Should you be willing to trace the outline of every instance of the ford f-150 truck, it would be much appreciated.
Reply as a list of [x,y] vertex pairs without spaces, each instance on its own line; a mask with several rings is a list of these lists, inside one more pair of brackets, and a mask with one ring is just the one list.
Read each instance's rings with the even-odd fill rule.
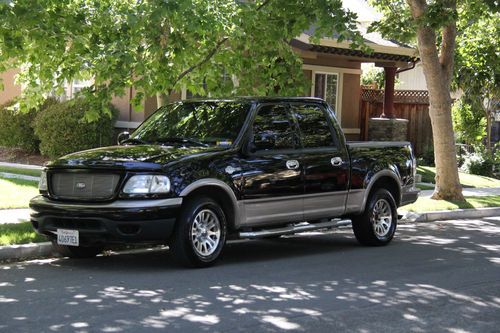
[[36,231],[49,237],[62,253],[71,257],[93,257],[111,244],[167,244],[178,261],[188,266],[201,267],[213,264],[219,258],[227,239],[275,237],[312,230],[333,228],[351,223],[356,238],[361,244],[377,246],[388,244],[394,236],[398,219],[396,207],[416,201],[418,194],[415,185],[416,162],[409,142],[347,142],[330,106],[321,99],[311,98],[236,98],[224,100],[195,100],[178,102],[159,108],[131,134],[123,133],[119,136],[119,145],[88,150],[67,155],[49,163],[42,174],[39,187],[41,194],[31,200],[31,222]]

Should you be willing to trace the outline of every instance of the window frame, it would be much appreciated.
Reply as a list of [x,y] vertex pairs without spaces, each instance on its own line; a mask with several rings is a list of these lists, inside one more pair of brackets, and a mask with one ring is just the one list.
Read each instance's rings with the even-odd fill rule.
[[[342,151],[340,138],[339,140],[339,135],[338,130],[334,124],[331,112],[334,112],[324,103],[317,103],[306,101],[302,102],[294,102],[288,103],[290,111],[293,117],[296,124],[297,129],[299,133],[299,139],[301,147],[301,151],[306,152],[336,151]],[[295,114],[291,111],[292,105],[306,105],[317,106],[322,111],[323,115],[326,119],[332,140],[333,146],[309,147],[304,147],[303,133],[301,129],[299,120],[295,116]]]
[[[255,156],[274,155],[280,155],[295,154],[300,153],[303,149],[300,132],[298,125],[297,120],[291,111],[289,102],[281,103],[283,102],[267,102],[265,103],[258,103],[254,109],[251,117],[249,123],[247,130],[247,139],[244,145],[245,149],[249,155]],[[250,152],[247,147],[252,142],[253,136],[253,127],[255,123],[256,118],[260,109],[270,105],[281,105],[285,107],[288,114],[290,116],[292,129],[296,136],[298,140],[298,144],[296,148],[286,149],[258,150],[254,152]]]

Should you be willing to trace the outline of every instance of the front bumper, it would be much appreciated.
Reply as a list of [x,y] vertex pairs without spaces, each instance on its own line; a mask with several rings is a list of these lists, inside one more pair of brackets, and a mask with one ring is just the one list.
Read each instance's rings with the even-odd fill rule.
[[46,235],[52,239],[56,238],[57,229],[70,229],[79,231],[81,245],[106,244],[159,243],[165,243],[172,233],[174,228],[176,218],[182,204],[182,198],[175,198],[151,200],[118,200],[111,203],[101,204],[73,203],[65,203],[48,199],[42,196],[37,196],[30,201],[31,215],[31,222],[34,228],[38,233]]

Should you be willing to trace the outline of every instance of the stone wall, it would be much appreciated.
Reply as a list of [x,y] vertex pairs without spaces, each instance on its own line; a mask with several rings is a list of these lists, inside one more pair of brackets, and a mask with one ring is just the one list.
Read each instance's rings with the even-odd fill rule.
[[386,118],[370,118],[368,122],[368,140],[373,141],[408,141],[408,119]]

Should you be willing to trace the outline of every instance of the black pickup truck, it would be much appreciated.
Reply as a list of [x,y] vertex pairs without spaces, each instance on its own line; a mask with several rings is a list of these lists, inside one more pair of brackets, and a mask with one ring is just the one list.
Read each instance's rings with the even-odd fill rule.
[[41,175],[40,195],[31,200],[31,222],[36,231],[49,237],[62,253],[71,257],[93,257],[109,245],[145,243],[168,244],[176,259],[188,266],[204,267],[214,263],[220,256],[226,240],[271,237],[312,230],[332,228],[352,223],[355,236],[360,243],[374,246],[388,244],[394,236],[397,223],[397,206],[415,202],[419,193],[414,187],[416,162],[409,142],[381,142],[347,143],[330,106],[322,100],[313,98],[239,98],[224,100],[196,100],[173,103],[159,109],[138,127],[132,135],[125,133],[119,136],[119,145],[73,153],[49,163]]

